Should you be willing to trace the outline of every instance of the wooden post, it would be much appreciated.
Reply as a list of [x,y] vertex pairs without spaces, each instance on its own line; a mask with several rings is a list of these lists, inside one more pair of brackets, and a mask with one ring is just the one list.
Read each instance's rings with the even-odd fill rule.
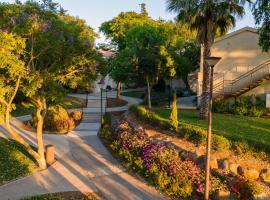
[[210,84],[209,104],[208,122],[207,142],[206,153],[206,161],[205,178],[205,183],[206,181],[205,188],[205,200],[209,200],[210,175],[210,166],[211,144],[212,126],[212,105],[213,87],[213,78],[214,66],[209,66],[211,67]]
[[52,165],[55,161],[55,147],[52,145],[47,145],[46,148],[46,162],[48,165]]

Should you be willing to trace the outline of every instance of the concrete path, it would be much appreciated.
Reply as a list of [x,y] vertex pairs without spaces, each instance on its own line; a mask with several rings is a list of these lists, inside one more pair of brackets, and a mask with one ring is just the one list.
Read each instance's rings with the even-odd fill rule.
[[[2,186],[0,186],[0,200],[15,200],[29,196],[49,193],[69,191],[96,192],[102,193],[107,200],[156,200],[166,199],[168,198],[158,193],[154,188],[149,186],[145,183],[127,173],[123,167],[116,161],[102,144],[97,135],[100,125],[100,100],[96,94],[95,96],[89,96],[88,105],[84,110],[84,115],[82,123],[76,129],[65,136],[49,135],[44,135],[46,144],[54,144],[57,149],[57,155],[58,161],[46,170],[39,172]],[[21,134],[35,145],[34,134],[30,131],[23,131]],[[14,119],[13,127],[20,126],[20,122]]]
[[196,96],[191,96],[187,97],[182,97],[177,99],[177,107],[181,109],[181,108],[184,109],[188,109],[195,110],[197,109],[196,100]]

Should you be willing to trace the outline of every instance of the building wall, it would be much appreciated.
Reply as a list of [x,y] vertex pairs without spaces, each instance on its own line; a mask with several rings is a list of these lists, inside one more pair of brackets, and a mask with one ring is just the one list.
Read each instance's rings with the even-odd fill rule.
[[259,96],[264,100],[265,100],[265,96],[267,96],[264,94],[270,94],[270,80],[267,80],[265,81],[259,86],[251,90],[244,94],[242,95],[245,96],[250,96],[252,95]]
[[270,53],[263,53],[259,45],[258,44],[259,40],[259,36],[256,32],[247,30],[221,40],[217,39],[212,47],[212,51],[211,56],[222,57],[221,61],[215,66],[215,73],[227,72],[228,78],[238,76],[244,72],[249,70],[253,67],[255,67],[264,62],[270,59]]

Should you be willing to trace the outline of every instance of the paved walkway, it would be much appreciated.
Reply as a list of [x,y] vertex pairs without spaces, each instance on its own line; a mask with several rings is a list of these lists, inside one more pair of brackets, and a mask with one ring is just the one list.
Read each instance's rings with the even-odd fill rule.
[[[84,110],[84,115],[82,123],[76,129],[65,136],[49,135],[44,135],[45,144],[54,144],[57,149],[57,155],[58,161],[46,170],[28,176],[0,187],[0,200],[16,200],[28,196],[58,192],[71,191],[94,192],[100,192],[109,200],[156,200],[167,199],[163,195],[159,194],[156,190],[145,183],[125,172],[121,165],[115,160],[103,145],[99,139],[97,133],[100,127],[100,97],[96,96],[89,96],[88,105]],[[21,134],[29,141],[35,144],[34,136],[31,131],[23,131]],[[14,119],[13,127],[21,126],[21,122]]]

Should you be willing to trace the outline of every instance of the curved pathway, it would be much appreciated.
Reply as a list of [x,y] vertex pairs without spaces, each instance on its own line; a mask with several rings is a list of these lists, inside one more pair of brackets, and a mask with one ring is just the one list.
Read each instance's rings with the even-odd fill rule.
[[[54,144],[57,149],[57,155],[58,161],[46,170],[38,172],[5,185],[0,186],[0,200],[14,200],[29,196],[50,193],[67,191],[100,192],[107,200],[157,200],[166,199],[168,198],[160,194],[152,187],[140,180],[132,176],[123,169],[121,165],[116,161],[102,144],[97,135],[100,125],[100,97],[96,95],[94,96],[89,96],[87,108],[84,108],[84,114],[83,121],[75,130],[64,136],[50,135],[44,135],[46,144]],[[34,144],[34,140],[33,133],[29,131],[23,131],[21,134]],[[14,120],[13,126],[21,126],[19,121]],[[135,103],[139,100],[134,100],[128,102]]]

